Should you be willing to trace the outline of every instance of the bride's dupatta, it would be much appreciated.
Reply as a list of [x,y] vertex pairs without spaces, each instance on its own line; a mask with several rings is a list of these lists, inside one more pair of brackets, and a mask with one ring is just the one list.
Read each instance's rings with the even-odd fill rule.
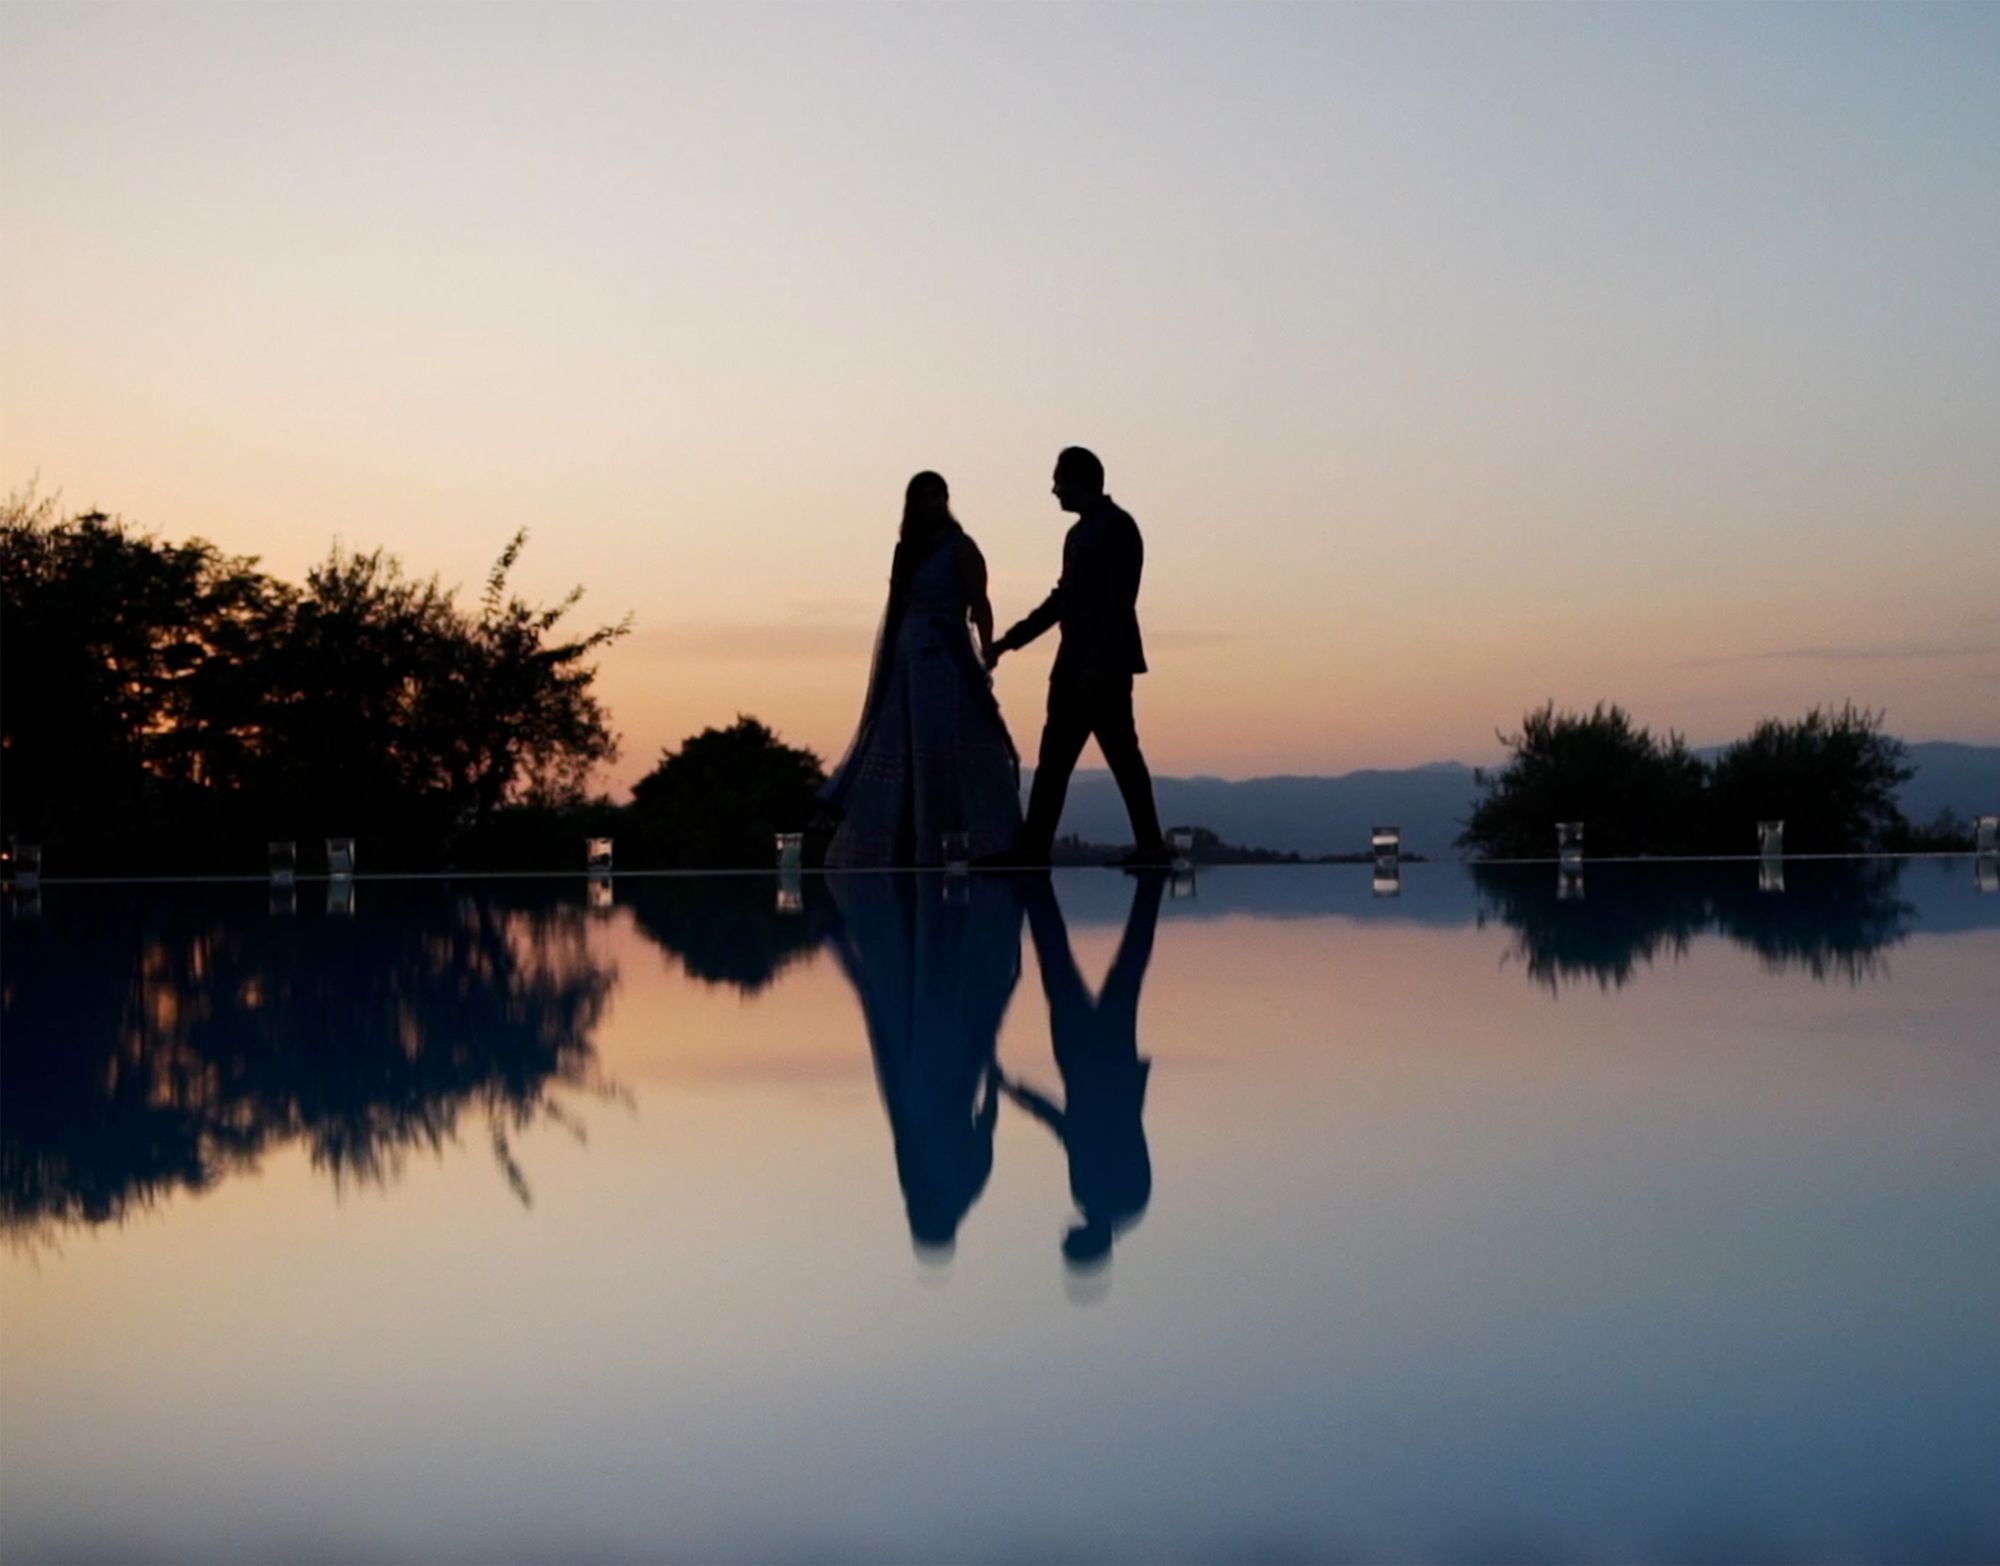
[[938,548],[956,546],[963,529],[953,520],[920,537],[898,542],[893,559],[889,590],[873,650],[862,711],[851,742],[815,798],[828,822],[836,822],[844,816],[860,758],[866,753],[887,689],[908,596],[908,583],[918,567]]

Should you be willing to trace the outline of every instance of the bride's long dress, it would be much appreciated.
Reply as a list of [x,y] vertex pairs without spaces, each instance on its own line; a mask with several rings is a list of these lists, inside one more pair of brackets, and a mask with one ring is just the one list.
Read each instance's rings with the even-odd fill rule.
[[953,891],[930,877],[831,874],[825,880],[836,917],[828,939],[861,1001],[912,1237],[922,1251],[948,1245],[989,1180],[994,1158],[994,1131],[998,1107],[997,1036],[1021,972],[1021,904],[1012,877],[977,877]]
[[940,865],[945,833],[965,832],[974,859],[1011,850],[1020,827],[1018,760],[969,630],[965,589],[958,559],[961,535],[954,530],[915,568],[898,621],[887,626],[856,741],[820,797],[840,819],[824,858],[828,868]]

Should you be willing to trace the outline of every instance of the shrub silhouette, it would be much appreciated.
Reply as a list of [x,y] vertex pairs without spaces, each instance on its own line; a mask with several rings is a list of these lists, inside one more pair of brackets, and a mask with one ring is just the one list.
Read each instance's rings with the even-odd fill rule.
[[171,546],[96,511],[59,520],[52,503],[17,497],[0,506],[0,719],[5,758],[4,832],[44,842],[63,871],[257,870],[266,838],[293,838],[306,846],[330,832],[360,836],[368,868],[434,866],[511,801],[551,806],[578,803],[589,768],[617,754],[607,715],[592,692],[592,654],[626,630],[622,624],[565,637],[556,629],[579,595],[545,607],[509,594],[506,582],[526,539],[517,533],[493,565],[476,611],[462,608],[436,580],[415,581],[387,554],[335,551],[294,587],[200,540]]
[[1549,703],[1525,716],[1520,734],[1499,736],[1512,758],[1499,772],[1477,771],[1474,779],[1485,790],[1457,843],[1489,857],[1550,857],[1555,851],[1555,822],[1586,822],[1586,851],[1594,857],[1688,852],[1698,831],[1704,771],[1679,734],[1657,738],[1617,706],[1599,705],[1588,715],[1559,712]]
[[656,767],[633,786],[632,823],[647,863],[692,867],[770,867],[773,862],[773,836],[780,831],[804,831],[815,812],[815,794],[825,775],[813,752],[784,745],[770,729],[754,718],[742,715],[727,729],[708,728],[684,741],[680,751],[665,751]]
[[1768,720],[1706,764],[1672,731],[1661,739],[1634,723],[1622,708],[1600,704],[1589,714],[1558,712],[1551,703],[1526,715],[1519,735],[1501,737],[1512,756],[1502,769],[1474,773],[1483,793],[1457,843],[1487,858],[1550,857],[1554,852],[1557,821],[1583,821],[1587,857],[1756,852],[1758,821],[1783,819],[1787,853],[1865,853],[1909,847],[1955,830],[1946,820],[1920,833],[1905,820],[1896,802],[1896,789],[1913,775],[1903,743],[1881,732],[1882,715],[1848,704],[1837,711],[1814,709],[1798,721]]
[[1908,827],[1896,803],[1896,789],[1914,775],[1903,743],[1880,732],[1881,715],[1848,704],[1835,713],[1816,708],[1794,723],[1766,719],[1750,736],[1727,747],[1709,766],[1704,849],[1713,852],[1749,852],[1755,847],[1755,822],[1780,818],[1785,823],[1784,846],[1788,853],[1863,852],[1891,846]]

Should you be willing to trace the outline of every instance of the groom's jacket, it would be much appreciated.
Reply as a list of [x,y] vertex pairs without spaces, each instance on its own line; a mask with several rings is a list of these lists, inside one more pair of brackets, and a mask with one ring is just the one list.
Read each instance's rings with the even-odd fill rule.
[[1133,675],[1147,670],[1135,607],[1145,552],[1140,533],[1132,517],[1105,495],[1082,514],[1066,535],[1060,581],[1045,601],[1006,632],[1003,639],[1009,647],[1021,647],[1059,623],[1062,638],[1050,678],[1096,674]]

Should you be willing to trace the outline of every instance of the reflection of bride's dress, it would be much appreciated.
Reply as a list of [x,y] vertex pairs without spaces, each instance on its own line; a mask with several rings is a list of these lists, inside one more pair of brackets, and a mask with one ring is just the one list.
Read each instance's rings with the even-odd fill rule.
[[829,867],[936,866],[941,862],[943,834],[965,832],[974,858],[1011,850],[1020,825],[1018,763],[985,671],[973,648],[958,561],[959,534],[955,528],[911,574],[908,599],[894,623],[886,625],[859,732],[847,756],[820,796],[841,816],[824,861]]
[[862,1004],[913,1239],[926,1250],[947,1247],[991,1175],[998,1084],[995,1063],[998,1032],[1020,973],[1021,904],[1006,878],[975,876],[941,886],[939,877],[834,875],[826,878],[840,920],[832,942]]

